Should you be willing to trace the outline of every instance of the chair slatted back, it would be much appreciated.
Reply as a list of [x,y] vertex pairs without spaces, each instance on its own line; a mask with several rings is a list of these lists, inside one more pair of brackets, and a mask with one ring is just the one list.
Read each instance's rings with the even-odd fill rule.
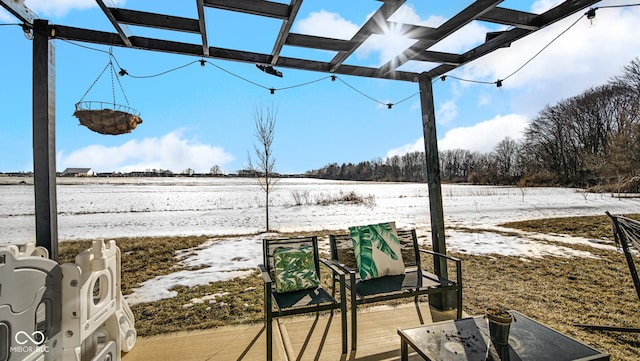
[[635,247],[640,249],[640,221],[632,219],[619,215],[613,215],[608,212],[605,213],[611,218],[613,235],[616,243],[622,247],[634,285],[638,297],[640,300],[640,280],[630,247]]
[[[335,234],[329,235],[331,255],[332,260],[339,262],[354,270],[357,270],[356,259],[353,247],[353,243],[349,234]],[[416,268],[420,269],[421,265],[416,232],[415,229],[398,229],[397,233],[400,243],[402,256],[405,268]]]
[[270,275],[272,279],[275,279],[274,270],[274,261],[273,256],[275,251],[279,249],[297,248],[303,246],[308,246],[312,247],[314,256],[314,265],[316,270],[316,274],[320,275],[318,247],[317,242],[318,244],[317,236],[311,236],[307,237],[292,238],[276,239],[263,239],[263,263]]

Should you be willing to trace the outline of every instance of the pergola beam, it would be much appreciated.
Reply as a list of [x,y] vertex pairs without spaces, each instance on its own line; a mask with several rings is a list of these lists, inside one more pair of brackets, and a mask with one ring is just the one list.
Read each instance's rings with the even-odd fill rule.
[[[55,34],[55,38],[114,46],[126,46],[117,34],[113,33],[71,27],[60,25],[52,25]],[[130,38],[131,48],[196,56],[203,56],[201,45],[184,43],[180,42],[134,36]],[[271,54],[266,54],[214,47],[208,47],[209,58],[250,63],[270,64],[272,58]],[[355,66],[343,66],[335,73],[347,75],[398,80],[413,82],[417,81],[417,73],[410,72],[396,71],[381,75],[378,69],[374,68]],[[274,65],[297,69],[324,72],[328,72],[331,64],[324,62],[294,58],[280,57]]]
[[276,40],[271,54],[272,58],[271,65],[275,65],[277,62],[281,51],[289,35],[291,28],[299,10],[302,4],[302,0],[292,0],[291,5],[289,9],[289,13],[286,19],[284,19]]
[[527,30],[538,30],[541,26],[537,23],[538,19],[538,15],[536,14],[498,7],[495,7],[479,17],[477,20],[485,21],[493,23],[511,26]]
[[348,40],[328,38],[317,36],[293,33],[290,33],[286,40],[286,45],[302,47],[323,50],[340,52],[338,51],[349,51],[352,47],[352,43]]
[[284,20],[290,15],[289,6],[285,4],[262,0],[244,0],[240,1],[218,0],[204,0],[204,5],[213,8],[238,12],[275,18]]
[[34,20],[39,17],[25,5],[24,2],[12,0],[0,0],[0,5],[3,7],[22,22],[28,26],[32,28]]
[[96,1],[103,12],[105,14],[116,30],[125,45],[130,47],[131,45],[129,38],[131,35],[126,26],[121,26],[118,22],[111,10],[104,4],[103,0],[96,0]]
[[199,30],[201,35],[203,55],[205,56],[209,56],[208,42],[206,28],[206,24],[203,0],[196,0],[197,11],[198,13]]
[[440,52],[432,51],[425,51],[418,54],[413,60],[430,62],[435,63],[440,63],[456,67],[463,63],[463,57],[458,54]]
[[436,28],[401,23],[390,21],[386,21],[386,25],[383,26],[379,24],[372,25],[371,32],[377,34],[382,35],[386,34],[388,30],[392,30],[394,33],[401,34],[411,39],[430,39],[435,38],[434,33]]
[[194,19],[182,17],[131,10],[118,8],[108,8],[118,24],[124,24],[142,26],[153,28],[193,33],[200,33],[200,25],[198,19]]

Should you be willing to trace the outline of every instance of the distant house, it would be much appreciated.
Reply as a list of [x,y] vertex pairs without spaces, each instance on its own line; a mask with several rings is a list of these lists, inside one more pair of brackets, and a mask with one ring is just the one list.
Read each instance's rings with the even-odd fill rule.
[[67,168],[62,172],[61,176],[70,177],[80,177],[95,176],[95,172],[90,169],[92,168]]

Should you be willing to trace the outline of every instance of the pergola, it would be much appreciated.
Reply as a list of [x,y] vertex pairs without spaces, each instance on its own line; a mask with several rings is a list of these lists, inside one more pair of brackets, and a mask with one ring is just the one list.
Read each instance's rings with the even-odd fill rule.
[[[36,244],[47,248],[52,259],[58,259],[55,144],[55,67],[54,40],[59,39],[210,58],[256,64],[270,71],[278,67],[327,73],[411,82],[417,82],[420,92],[423,131],[425,147],[433,251],[446,253],[441,187],[432,84],[432,79],[442,76],[450,71],[490,53],[590,6],[599,0],[568,0],[541,14],[536,14],[498,6],[503,0],[476,0],[435,28],[395,22],[388,20],[407,0],[379,0],[380,6],[349,40],[331,38],[290,32],[304,0],[196,0],[190,3],[182,0],[181,6],[197,10],[197,19],[107,6],[103,0],[95,0],[113,27],[113,31],[102,31],[55,24],[39,18],[19,0],[0,0],[0,4],[22,22],[25,30],[33,34],[33,140],[36,236]],[[216,47],[207,31],[207,12],[209,8],[276,19],[282,22],[270,54],[247,51],[241,43],[232,49]],[[378,68],[345,64],[346,60],[373,35],[382,34],[390,27],[400,31],[415,43]],[[434,51],[429,49],[467,25],[479,21],[508,26],[507,30],[487,33],[485,42],[461,54]],[[143,37],[132,34],[127,25],[186,33],[199,34],[199,43],[188,43],[160,38]],[[284,57],[280,54],[285,47],[300,47],[327,51],[335,54],[330,61],[320,61],[309,58]],[[425,67],[435,65],[430,70],[419,73],[398,69],[409,61],[425,63]],[[446,263],[434,265],[437,274],[447,277]],[[360,2],[354,2],[351,6],[362,6]]]

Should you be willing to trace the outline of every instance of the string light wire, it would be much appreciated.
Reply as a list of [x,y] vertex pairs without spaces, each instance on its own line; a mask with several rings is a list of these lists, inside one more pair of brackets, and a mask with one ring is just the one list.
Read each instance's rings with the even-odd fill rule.
[[211,65],[222,71],[226,73],[242,80],[246,82],[267,90],[271,90],[273,88],[270,88],[261,84],[257,83],[239,75],[232,72],[218,65],[207,60],[206,63]]
[[612,8],[616,8],[633,7],[640,6],[640,3],[637,3],[633,4],[628,4],[610,5],[602,6],[594,8],[595,10],[600,9]]
[[304,86],[310,85],[317,82],[323,81],[323,80],[331,78],[331,76],[325,76],[325,77],[299,84],[286,87],[278,88],[275,90],[286,90]]
[[520,71],[538,56],[553,43],[559,38],[572,28],[581,20],[587,15],[583,14],[567,28],[556,36],[547,44],[542,48],[528,60],[513,72],[507,76],[501,79],[503,81],[508,79]]
[[376,99],[361,91],[345,81],[341,78],[340,77],[336,77],[337,81],[338,80],[356,92],[373,101],[382,105],[387,105],[387,103],[380,101]]
[[196,60],[189,63],[164,71],[161,72],[156,74],[144,76],[140,76],[132,75],[127,73],[126,75],[128,75],[132,77],[132,78],[141,79],[151,78],[161,76],[169,73],[175,71],[185,68],[192,65],[192,64],[199,63],[199,60]]
[[333,75],[325,76],[314,80],[279,88],[268,87],[253,81],[247,78],[230,71],[208,60],[201,59],[199,60],[195,60],[183,65],[175,67],[159,73],[148,75],[133,75],[122,68],[117,59],[111,52],[66,40],[61,40],[67,43],[86,49],[105,53],[109,55],[120,69],[120,75],[124,76],[125,75],[138,79],[145,79],[162,76],[162,75],[185,68],[194,64],[199,64],[202,66],[208,64],[234,77],[253,85],[269,91],[272,95],[277,91],[288,90],[313,84],[330,78],[333,81],[338,80],[354,91],[379,104],[387,106],[400,104],[420,93],[418,92],[413,94],[399,101],[392,103],[385,103],[367,94],[348,83],[340,77]]
[[496,82],[484,81],[475,80],[467,79],[462,78],[451,75],[443,75],[439,78],[443,81],[444,81],[448,78],[450,78],[465,82],[468,82],[482,84],[492,84],[490,85],[496,84]]
[[581,20],[588,15],[589,12],[594,12],[599,9],[613,8],[617,8],[634,7],[640,6],[640,3],[633,3],[635,4],[615,5],[611,5],[592,8],[581,16],[567,28],[556,36],[540,50],[530,58],[522,65],[506,77],[499,79],[494,82],[460,78],[455,76],[449,75],[444,75],[440,77],[443,82],[448,78],[452,78],[460,81],[473,83],[484,84],[496,85],[501,88],[503,80],[506,80],[516,74],[520,71],[538,56],[554,42],[577,24]]

